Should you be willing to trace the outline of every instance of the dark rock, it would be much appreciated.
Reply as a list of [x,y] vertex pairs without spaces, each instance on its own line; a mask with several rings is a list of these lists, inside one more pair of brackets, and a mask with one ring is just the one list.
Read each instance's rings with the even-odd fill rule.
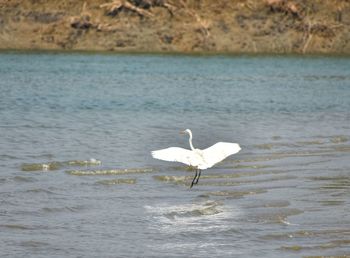
[[173,41],[174,37],[173,36],[165,35],[162,37],[161,38],[162,42],[167,44],[171,44]]
[[79,17],[73,17],[70,24],[71,24],[71,27],[77,29],[88,29],[92,27],[93,25],[90,21],[90,17],[88,16],[83,16]]

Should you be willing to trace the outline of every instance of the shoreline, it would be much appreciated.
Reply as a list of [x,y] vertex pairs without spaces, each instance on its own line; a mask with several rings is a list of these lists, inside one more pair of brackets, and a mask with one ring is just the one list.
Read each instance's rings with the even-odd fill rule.
[[75,50],[55,49],[0,49],[0,54],[47,54],[58,55],[73,54],[80,55],[78,54],[87,55],[108,55],[112,56],[125,55],[131,55],[135,56],[139,55],[162,56],[172,56],[205,57],[252,57],[250,58],[259,57],[285,57],[308,58],[350,58],[350,53],[326,53],[322,52],[318,53],[282,53],[254,52],[203,52],[180,52],[140,51],[121,51],[95,50],[91,50],[87,49],[83,50],[73,49]]

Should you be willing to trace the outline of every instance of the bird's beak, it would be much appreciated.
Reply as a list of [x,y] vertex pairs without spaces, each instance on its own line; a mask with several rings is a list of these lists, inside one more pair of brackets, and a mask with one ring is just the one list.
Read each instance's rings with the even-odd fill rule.
[[178,133],[182,135],[186,134],[186,131],[181,131]]

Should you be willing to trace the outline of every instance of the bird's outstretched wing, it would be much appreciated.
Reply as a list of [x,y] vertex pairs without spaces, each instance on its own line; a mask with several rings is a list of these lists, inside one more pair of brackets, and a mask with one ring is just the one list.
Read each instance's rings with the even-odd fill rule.
[[219,142],[208,148],[203,150],[203,157],[208,167],[208,168],[213,166],[217,163],[223,160],[227,157],[234,154],[238,153],[241,149],[239,145],[240,144],[234,143],[223,142]]
[[192,166],[196,166],[197,165],[193,162],[198,159],[197,158],[193,151],[178,147],[172,147],[168,148],[154,151],[151,152],[153,158],[162,160],[166,161],[179,162]]

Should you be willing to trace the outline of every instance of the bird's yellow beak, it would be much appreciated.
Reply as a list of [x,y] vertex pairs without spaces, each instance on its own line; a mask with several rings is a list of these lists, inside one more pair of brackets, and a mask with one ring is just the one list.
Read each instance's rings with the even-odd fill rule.
[[186,134],[186,131],[181,131],[178,133],[182,135]]

